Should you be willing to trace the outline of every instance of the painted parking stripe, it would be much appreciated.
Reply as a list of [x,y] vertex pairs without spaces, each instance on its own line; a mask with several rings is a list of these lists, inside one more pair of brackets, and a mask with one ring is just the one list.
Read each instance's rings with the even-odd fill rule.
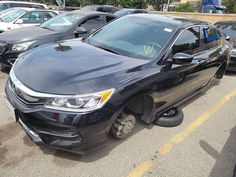
[[[160,155],[164,156],[171,152],[173,148],[182,142],[193,132],[201,125],[206,121],[209,119],[225,105],[231,98],[236,96],[236,89],[234,89],[220,100],[213,105],[205,112],[196,119],[180,132],[173,137],[168,143],[161,147],[159,151]],[[142,163],[137,167],[131,171],[127,177],[141,177],[153,166],[153,162],[151,161],[146,161]]]
[[5,95],[5,93],[4,92],[0,92],[0,97],[6,96]]
[[142,163],[138,166],[132,171],[131,171],[127,177],[142,177],[145,173],[147,171],[152,167],[154,162],[152,161],[146,161]]

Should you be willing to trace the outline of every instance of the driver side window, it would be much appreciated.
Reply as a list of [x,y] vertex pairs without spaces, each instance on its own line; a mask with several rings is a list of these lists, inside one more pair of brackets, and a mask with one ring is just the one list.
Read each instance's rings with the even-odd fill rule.
[[200,32],[199,27],[191,27],[193,28],[189,28],[183,31],[181,35],[178,38],[174,44],[172,48],[172,56],[176,54],[177,53],[186,53],[191,55],[199,52],[200,50]]

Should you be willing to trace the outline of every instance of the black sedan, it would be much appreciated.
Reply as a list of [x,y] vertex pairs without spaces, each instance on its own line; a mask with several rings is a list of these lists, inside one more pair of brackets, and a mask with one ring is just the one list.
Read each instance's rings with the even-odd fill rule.
[[48,43],[66,39],[70,39],[79,37],[83,37],[90,34],[91,30],[95,30],[116,18],[116,16],[111,14],[101,12],[83,11],[72,11],[74,12],[64,13],[55,17],[44,23],[39,26],[25,28],[13,30],[0,34],[0,64],[4,67],[12,67],[15,61],[20,54],[30,49],[40,46],[40,45]]
[[229,42],[231,45],[233,49],[231,51],[231,57],[229,65],[227,69],[227,71],[234,71],[235,73],[236,69],[236,21],[220,21],[215,24],[217,28],[219,28],[224,34],[226,38]]
[[19,122],[28,135],[37,143],[43,143],[48,146],[82,154],[103,145],[107,142],[109,133],[120,139],[125,138],[132,132],[137,118],[148,124],[157,123],[164,113],[171,109],[176,108],[182,103],[203,91],[208,87],[212,80],[222,78],[226,69],[229,55],[229,49],[223,36],[213,25],[198,21],[193,21],[178,17],[170,17],[151,14],[137,14],[122,17],[101,28],[88,37],[82,40],[74,39],[42,46],[25,53],[20,56],[12,69],[5,89],[7,98],[7,104],[17,122]]

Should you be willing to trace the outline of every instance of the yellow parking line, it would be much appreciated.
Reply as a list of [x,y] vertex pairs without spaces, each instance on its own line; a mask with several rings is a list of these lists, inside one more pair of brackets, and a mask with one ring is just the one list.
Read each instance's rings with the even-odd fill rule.
[[138,166],[132,171],[131,171],[127,177],[142,177],[145,173],[147,171],[152,167],[153,163],[153,161],[146,161],[142,163]]
[[5,93],[4,92],[0,92],[0,97],[5,96]]
[[236,96],[236,89],[227,94],[223,99],[222,99],[217,102],[195,120],[179,133],[172,138],[169,143],[168,143],[161,147],[160,151],[159,151],[161,155],[165,155],[169,153],[175,146],[179,144],[185,139],[189,136],[189,134],[193,132],[195,130],[202,124],[207,120],[228,102],[232,97]]
[[[202,124],[207,120],[227,103],[232,97],[236,96],[236,89],[235,89],[226,95],[212,106],[205,112],[201,115],[194,121],[191,123],[179,133],[172,138],[169,143],[168,143],[161,147],[159,153],[163,156],[168,154],[175,146],[179,144],[186,139],[189,135],[191,133],[194,131]],[[146,161],[142,163],[132,171],[131,171],[127,177],[141,177],[152,167],[154,162],[152,161]]]

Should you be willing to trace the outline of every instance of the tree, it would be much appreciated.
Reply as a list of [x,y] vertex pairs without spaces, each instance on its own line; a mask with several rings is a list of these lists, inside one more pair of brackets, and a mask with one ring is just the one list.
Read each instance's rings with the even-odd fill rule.
[[175,11],[180,12],[195,12],[196,10],[195,6],[191,4],[188,2],[186,3],[182,3],[178,5],[175,6]]
[[236,13],[236,4],[235,0],[223,0],[222,4],[225,6],[226,6],[226,12],[229,13]]

